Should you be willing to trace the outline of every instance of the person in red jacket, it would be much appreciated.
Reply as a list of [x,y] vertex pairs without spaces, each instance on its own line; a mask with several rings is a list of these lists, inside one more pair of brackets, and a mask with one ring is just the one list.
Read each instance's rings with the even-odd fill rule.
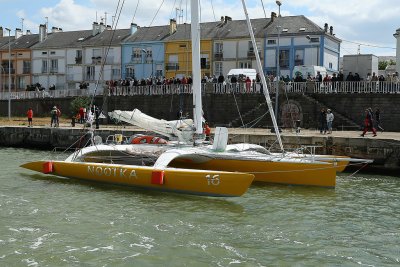
[[206,135],[205,141],[210,141],[210,137],[211,131],[210,127],[209,127],[207,122],[205,122],[204,131],[205,137]]
[[32,108],[29,108],[27,112],[28,123],[28,127],[32,127],[33,112]]

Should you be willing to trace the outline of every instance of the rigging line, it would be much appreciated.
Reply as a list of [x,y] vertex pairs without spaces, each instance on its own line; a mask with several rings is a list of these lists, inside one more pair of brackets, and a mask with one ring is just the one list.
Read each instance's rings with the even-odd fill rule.
[[396,48],[390,47],[381,46],[369,44],[362,43],[351,41],[346,40],[342,39],[342,41],[355,44],[360,45],[372,47],[379,48],[387,49],[391,49],[396,50]]
[[245,128],[244,121],[243,121],[241,113],[239,108],[238,105],[235,95],[235,94],[232,90],[232,95],[233,95],[237,110],[238,110],[239,115],[243,128]]
[[186,12],[185,23],[189,22],[188,21],[188,0],[186,0]]
[[[102,61],[101,67],[99,73],[99,77],[97,81],[96,82],[95,88],[93,94],[93,96],[90,103],[90,107],[92,107],[100,81],[103,77],[103,74],[106,61],[111,45],[112,41],[113,41],[116,30],[122,11],[125,1],[125,0],[122,1],[121,7],[119,7],[120,5],[121,0],[119,0],[118,3],[115,13],[114,27],[109,43],[107,47],[104,59]],[[117,15],[118,13],[118,17]]]
[[140,0],[138,0],[134,13],[132,20],[132,22],[133,24],[136,14],[139,4]]
[[213,0],[210,0],[211,4],[211,6],[214,18],[214,21],[216,21],[216,17],[214,9]]
[[151,27],[154,21],[163,5],[165,0],[162,0],[162,1],[157,11],[150,24],[149,27]]
[[264,14],[265,18],[267,18],[267,17],[264,5],[263,0],[261,0],[261,2]]

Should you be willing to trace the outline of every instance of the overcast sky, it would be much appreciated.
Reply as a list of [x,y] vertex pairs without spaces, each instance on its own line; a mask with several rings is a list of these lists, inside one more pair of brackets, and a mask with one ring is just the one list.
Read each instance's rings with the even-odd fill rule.
[[[49,27],[60,27],[65,31],[91,29],[92,22],[104,18],[107,12],[107,24],[112,24],[112,18],[116,13],[118,3],[124,3],[117,28],[128,28],[132,20],[140,26],[168,25],[170,18],[175,18],[177,13],[176,8],[183,9],[179,21],[190,22],[190,0],[38,0],[0,0],[0,26],[11,28],[13,36],[15,28],[22,28],[22,18],[24,32],[28,29],[37,34],[39,24],[44,24],[48,18]],[[380,56],[395,56],[396,40],[393,35],[400,26],[400,0],[306,0],[282,0],[281,12],[282,16],[293,15],[304,15],[313,21],[321,27],[326,23],[333,26],[337,37],[343,40],[341,48],[343,54],[356,54],[360,43],[360,51],[364,54],[374,54]],[[201,0],[201,21],[217,21],[222,15],[227,15],[235,19],[244,19],[244,14],[240,0]],[[251,18],[259,18],[264,17],[263,4],[267,17],[270,17],[271,11],[278,12],[278,8],[274,0],[246,0]]]

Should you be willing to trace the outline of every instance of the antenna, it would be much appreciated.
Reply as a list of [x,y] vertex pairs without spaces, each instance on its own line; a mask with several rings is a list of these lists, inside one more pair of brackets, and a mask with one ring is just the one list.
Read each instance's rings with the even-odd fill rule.
[[48,33],[48,17],[47,16],[45,17],[46,21],[46,33]]
[[107,14],[109,13],[105,12],[104,15],[105,15],[104,18],[104,24],[107,25]]
[[361,52],[361,44],[358,44],[358,48],[357,53],[360,54]]
[[179,8],[176,8],[176,20],[178,24],[182,24],[183,20],[183,9]]
[[24,30],[24,18],[21,18],[21,29],[23,33]]

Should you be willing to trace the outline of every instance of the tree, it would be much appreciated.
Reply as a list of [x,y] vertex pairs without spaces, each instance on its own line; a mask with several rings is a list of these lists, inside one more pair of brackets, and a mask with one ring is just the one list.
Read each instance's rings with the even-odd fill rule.
[[388,62],[386,61],[379,61],[378,64],[378,69],[381,70],[385,70],[388,65]]
[[81,97],[76,97],[72,102],[71,100],[70,106],[72,114],[72,116],[73,116],[79,112],[79,108],[82,107],[88,107],[90,104],[90,98],[85,96],[79,96]]

